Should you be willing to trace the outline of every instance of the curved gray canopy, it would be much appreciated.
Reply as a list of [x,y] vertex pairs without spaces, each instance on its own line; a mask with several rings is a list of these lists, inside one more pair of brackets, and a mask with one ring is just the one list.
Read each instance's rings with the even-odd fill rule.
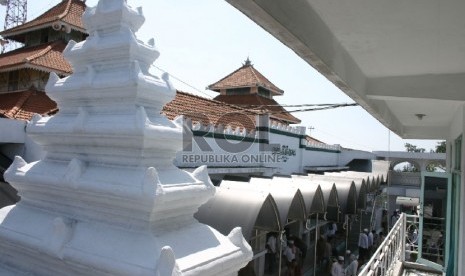
[[261,229],[266,231],[277,232],[282,230],[280,223],[278,211],[276,204],[270,194],[257,191],[249,191],[245,193],[241,190],[224,188],[218,187],[215,195],[209,201],[202,205],[194,216],[200,222],[211,226],[216,229],[221,233],[225,235],[229,234],[231,230],[238,226],[242,227],[242,233],[246,240],[250,240],[254,234],[254,229]]
[[332,183],[317,180],[313,180],[310,176],[293,176],[294,181],[303,183],[307,183],[304,185],[319,185],[323,195],[324,199],[325,206],[325,210],[327,214],[327,219],[334,220],[338,220],[339,214],[339,201],[338,194],[336,186]]
[[[357,209],[365,209],[367,205],[367,199],[368,189],[366,183],[366,178],[358,177],[351,177],[346,175],[336,174],[326,174],[321,178],[331,180],[335,182],[342,181],[347,182],[351,182],[355,185],[356,189],[357,197]],[[339,195],[340,195],[339,189],[337,186]]]
[[358,196],[357,204],[357,208],[363,210],[367,208],[367,201],[368,187],[367,187],[365,179],[361,178],[357,178],[359,179],[354,179],[353,181],[357,189],[357,198]]
[[220,185],[221,187],[225,187],[233,189],[252,190],[270,193],[269,194],[273,197],[277,207],[280,219],[281,226],[284,227],[288,222],[288,220],[298,220],[305,221],[307,217],[305,211],[306,209],[304,200],[300,190],[297,189],[288,185],[271,185],[271,179],[265,179],[269,183],[251,183],[232,181],[222,181]]
[[375,180],[376,185],[375,186],[376,189],[379,189],[381,182],[381,180],[380,175],[376,174],[373,175],[373,176]]
[[342,179],[338,181],[334,181],[338,194],[340,205],[341,212],[344,214],[356,214],[357,212],[357,200],[358,202],[357,194],[357,190],[354,182],[351,180],[346,181],[347,180],[342,180]]
[[323,193],[320,185],[316,185],[312,183],[305,183],[294,181],[291,183],[300,190],[303,196],[306,203],[307,211],[307,216],[317,213],[321,213],[321,214],[325,212],[325,202]]
[[350,171],[351,175],[358,175],[364,177],[368,177],[370,181],[370,185],[368,187],[370,192],[373,191],[377,190],[380,187],[381,179],[378,173],[376,172],[369,173],[363,172],[356,172]]
[[386,182],[386,180],[384,174],[380,174],[380,184]]
[[342,178],[322,175],[313,175],[313,181],[317,181],[321,186],[323,182],[324,183],[334,184],[337,190],[337,194],[339,202],[340,210],[343,214],[356,214],[357,208],[357,200],[358,202],[356,186],[353,181],[349,179]]
[[363,172],[351,171],[342,171],[344,172],[332,173],[325,173],[325,175],[336,176],[348,177],[353,178],[361,178],[365,179],[367,187],[368,193],[377,189],[376,184],[373,177],[372,178],[372,173]]
[[[274,177],[271,182],[274,185],[290,185],[290,186],[300,190],[304,200],[306,209],[306,216],[317,213],[325,213],[325,203],[323,194],[320,186],[308,182],[296,181],[295,178]],[[249,183],[263,182],[263,179],[257,178],[252,178]]]
[[379,175],[380,179],[380,183],[383,183],[387,181],[388,173],[390,165],[390,163],[389,161],[379,160],[376,160],[372,161],[372,172],[375,174]]

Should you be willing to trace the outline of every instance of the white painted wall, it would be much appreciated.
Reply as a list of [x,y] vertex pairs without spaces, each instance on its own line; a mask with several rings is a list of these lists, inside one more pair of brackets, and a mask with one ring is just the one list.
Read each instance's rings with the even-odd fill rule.
[[363,159],[372,160],[376,158],[375,154],[371,152],[364,151],[358,150],[342,150],[339,158],[339,162],[338,165],[340,166],[344,166],[348,164],[350,162],[355,159]]
[[[268,139],[269,143],[259,143],[232,141],[229,142],[223,139],[217,139],[210,137],[195,137],[206,143],[208,150],[202,149],[195,140],[192,144],[192,150],[187,150],[177,153],[175,161],[176,165],[182,167],[197,167],[201,165],[206,165],[210,167],[262,167],[275,168],[276,174],[282,174],[286,175],[304,172],[304,166],[343,166],[355,158],[371,160],[375,157],[371,152],[355,151],[347,151],[337,152],[338,146],[327,145],[319,148],[315,145],[311,145],[301,148],[301,138],[295,135],[296,129],[289,131],[283,129],[276,129],[274,125],[271,130],[260,138]],[[243,147],[243,150],[239,152],[231,152],[226,148],[220,145],[223,143],[239,143],[237,147]],[[229,133],[236,137],[241,137],[239,131]],[[202,127],[203,130],[211,130],[215,131],[214,127]],[[273,153],[274,148],[277,152]],[[341,155],[344,156],[341,160]],[[277,130],[281,132],[276,133]]]
[[316,149],[314,150],[308,149],[304,149],[304,154],[303,165],[306,166],[338,166],[339,161],[338,163],[340,153],[334,152],[330,152],[320,151]]
[[25,141],[25,133],[24,128],[25,130],[26,123],[25,121],[13,120],[12,119],[0,118],[0,129],[3,131],[0,131],[0,143],[24,143]]
[[[334,146],[328,145],[329,150],[325,148],[318,148],[308,144],[306,148],[300,148],[301,138],[270,131],[264,137],[269,140],[269,144],[248,142],[230,141],[205,137],[195,138],[205,141],[211,151],[200,148],[196,142],[192,142],[192,151],[186,151],[178,152],[174,161],[175,165],[182,167],[197,167],[204,165],[211,167],[261,167],[274,168],[276,173],[287,175],[295,173],[303,173],[306,166],[344,166],[355,158],[369,160],[375,158],[373,153],[355,150],[341,150],[341,152],[331,151]],[[17,155],[21,156],[29,163],[43,158],[45,154],[41,147],[25,134],[25,128],[26,122],[6,119],[0,119],[0,129],[9,131],[0,131],[0,143],[4,143],[0,147],[1,152],[12,159]],[[224,147],[224,143],[229,143],[231,147],[235,142],[245,149],[239,152],[231,152]],[[263,151],[263,145],[269,150],[274,147],[280,149],[279,156],[274,156],[272,151]],[[298,129],[291,129],[278,129],[285,133],[295,134]],[[239,133],[233,131],[229,134],[235,136]],[[277,126],[270,127],[276,130]],[[285,147],[287,151],[282,151]]]

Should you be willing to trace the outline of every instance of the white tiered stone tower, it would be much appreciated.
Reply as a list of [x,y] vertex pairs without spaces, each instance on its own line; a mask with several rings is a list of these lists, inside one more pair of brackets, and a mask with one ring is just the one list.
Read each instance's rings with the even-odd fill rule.
[[65,55],[74,68],[74,75],[61,79],[53,73],[46,87],[47,94],[59,104],[60,112],[54,117],[35,117],[27,127],[27,133],[47,151],[46,156],[40,161],[28,163],[18,156],[5,174],[5,179],[18,190],[22,199],[18,204],[0,210],[0,274],[23,275],[224,275],[233,275],[252,258],[252,251],[242,236],[240,228],[236,228],[226,237],[210,227],[197,222],[193,217],[199,206],[210,198],[215,191],[204,166],[191,174],[174,167],[172,163],[176,152],[182,148],[182,120],[170,121],[160,114],[162,106],[174,98],[175,91],[166,74],[159,78],[149,74],[149,67],[159,55],[151,40],[146,46],[133,35],[145,21],[141,10],[128,7],[126,0],[100,0],[96,7],[87,9],[83,17],[84,24],[90,34],[87,40],[80,43],[70,42],[65,51]]

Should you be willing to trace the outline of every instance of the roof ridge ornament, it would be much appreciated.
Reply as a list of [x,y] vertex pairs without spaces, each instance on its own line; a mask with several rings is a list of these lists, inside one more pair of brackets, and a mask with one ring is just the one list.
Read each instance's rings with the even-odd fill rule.
[[242,65],[245,67],[246,66],[253,66],[253,65],[248,55],[247,58]]

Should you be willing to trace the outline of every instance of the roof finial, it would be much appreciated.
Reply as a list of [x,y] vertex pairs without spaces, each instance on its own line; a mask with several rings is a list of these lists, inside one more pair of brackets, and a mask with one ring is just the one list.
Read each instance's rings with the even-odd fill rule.
[[253,65],[250,60],[249,57],[249,55],[243,64],[243,66],[252,66]]

